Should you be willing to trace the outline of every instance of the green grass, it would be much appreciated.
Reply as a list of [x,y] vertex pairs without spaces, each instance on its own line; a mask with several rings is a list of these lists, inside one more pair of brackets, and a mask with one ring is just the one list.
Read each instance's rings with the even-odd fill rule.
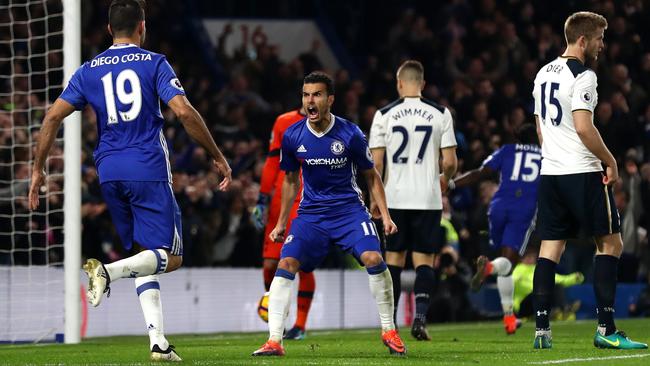
[[[404,338],[408,348],[408,356],[403,358],[390,356],[380,340],[378,330],[312,331],[305,340],[285,342],[287,356],[280,358],[254,358],[249,355],[265,341],[266,333],[195,335],[172,335],[168,337],[175,346],[186,364],[197,365],[377,365],[421,364],[433,365],[488,365],[493,366],[534,364],[541,361],[629,356],[642,356],[636,358],[595,360],[571,362],[570,365],[650,365],[650,351],[622,351],[597,349],[591,344],[595,328],[594,321],[554,322],[553,327],[553,350],[532,350],[534,324],[526,323],[514,336],[506,336],[499,323],[470,323],[428,326],[433,342],[415,342],[404,329]],[[57,364],[61,365],[98,364],[148,364],[148,338],[144,336],[126,336],[87,339],[78,345],[0,345],[0,364]],[[633,339],[644,342],[650,342],[650,319],[618,321],[618,326],[626,331]]]

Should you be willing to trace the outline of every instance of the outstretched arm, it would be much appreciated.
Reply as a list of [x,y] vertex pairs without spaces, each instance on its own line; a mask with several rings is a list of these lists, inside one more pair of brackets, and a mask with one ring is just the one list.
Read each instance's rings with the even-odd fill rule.
[[37,143],[36,153],[32,171],[32,176],[29,194],[29,206],[31,210],[35,210],[39,204],[39,199],[38,192],[43,184],[45,178],[44,165],[59,128],[63,120],[69,115],[75,111],[75,107],[63,99],[58,98],[45,115],[39,135],[39,139]]
[[388,210],[386,200],[384,188],[380,175],[375,168],[371,168],[363,171],[361,171],[366,181],[374,203],[375,203],[381,215],[385,234],[390,235],[397,232],[397,227],[391,218]]
[[217,146],[200,114],[194,108],[184,95],[176,95],[169,101],[168,105],[173,111],[183,124],[185,129],[191,137],[210,153],[214,160],[214,163],[223,178],[219,186],[220,190],[225,191],[228,187],[232,179],[231,175],[232,173],[228,163],[222,153]]
[[486,166],[482,166],[478,168],[464,173],[460,175],[460,176],[453,180],[455,187],[463,187],[476,184],[478,181],[488,178],[492,174],[493,170]]

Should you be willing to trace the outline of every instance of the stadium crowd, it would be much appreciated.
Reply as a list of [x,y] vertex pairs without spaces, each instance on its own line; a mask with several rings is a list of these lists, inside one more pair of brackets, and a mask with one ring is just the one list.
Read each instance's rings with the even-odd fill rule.
[[[622,179],[616,187],[616,203],[621,215],[625,248],[619,276],[623,282],[646,281],[650,274],[650,253],[647,234],[650,223],[650,29],[642,24],[650,15],[650,7],[642,0],[593,0],[586,9],[576,9],[573,2],[554,2],[555,8],[534,0],[509,0],[505,11],[493,0],[455,0],[432,13],[429,5],[409,7],[392,4],[376,35],[367,29],[372,20],[349,22],[356,12],[348,12],[341,20],[332,19],[338,35],[354,57],[357,70],[325,70],[335,76],[337,94],[333,113],[356,122],[368,134],[375,111],[396,98],[395,71],[401,61],[411,58],[423,61],[427,83],[423,96],[448,107],[454,114],[460,173],[477,167],[497,146],[514,140],[513,131],[524,123],[533,123],[532,82],[539,67],[563,53],[564,40],[561,32],[565,15],[577,10],[592,10],[604,15],[610,24],[605,36],[606,50],[592,67],[599,77],[599,98],[594,120],[608,147],[617,158]],[[209,59],[201,55],[187,19],[194,15],[178,2],[148,2],[146,49],[166,54],[194,105],[202,115],[233,168],[233,186],[227,194],[217,191],[217,177],[206,151],[193,143],[170,111],[162,108],[168,122],[164,132],[169,145],[173,171],[173,189],[183,215],[184,262],[185,266],[260,266],[262,235],[252,224],[251,213],[257,201],[261,170],[274,117],[299,106],[303,75],[323,67],[314,51],[318,44],[306,45],[303,54],[291,60],[280,60],[277,45],[269,44],[263,30],[227,27],[217,39]],[[47,216],[29,215],[23,199],[27,190],[30,135],[30,127],[41,118],[48,98],[55,98],[60,90],[30,95],[16,93],[36,87],[24,78],[0,77],[0,224],[3,238],[15,235],[11,242],[47,246],[61,230],[47,231],[47,226],[61,221],[61,194],[48,194],[49,209],[60,209]],[[88,108],[83,113],[83,235],[83,256],[111,262],[124,256],[102,199],[92,156],[97,133],[94,113]],[[452,248],[457,252],[452,258],[465,271],[476,256],[489,253],[486,210],[499,182],[488,179],[475,188],[462,188],[451,193],[446,213],[455,234]],[[83,60],[88,60],[111,44],[105,28],[108,1],[83,3]],[[589,281],[593,247],[576,241],[568,247],[560,268],[564,272],[582,271]],[[7,75],[30,71],[26,60],[8,58],[15,54],[6,43],[0,43],[0,75]],[[50,193],[62,190],[62,158],[49,158]],[[245,40],[234,55],[225,54],[224,43],[235,32],[244,32]],[[61,52],[51,52],[49,67],[61,65]],[[210,59],[218,62],[226,83],[220,83]],[[290,1],[281,1],[284,16],[305,16],[288,10]],[[335,252],[328,261],[329,266],[346,266]],[[358,48],[350,46],[363,36],[375,38]],[[13,262],[6,253],[0,253],[0,264]],[[16,255],[14,263],[28,263],[30,259]],[[15,234],[39,228],[38,234]],[[0,15],[0,23],[8,23],[7,15]],[[44,46],[33,40],[32,48]],[[49,251],[51,257],[61,253]]]

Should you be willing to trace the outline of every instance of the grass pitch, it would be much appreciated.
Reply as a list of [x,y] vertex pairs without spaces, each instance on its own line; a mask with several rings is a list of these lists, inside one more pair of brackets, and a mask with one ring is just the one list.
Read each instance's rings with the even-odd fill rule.
[[[600,350],[593,347],[592,340],[595,330],[595,320],[574,322],[553,322],[553,350],[534,350],[532,346],[534,323],[527,322],[514,336],[506,336],[500,323],[494,322],[429,325],[432,342],[418,342],[412,339],[407,329],[402,331],[408,350],[408,357],[391,357],[381,342],[378,330],[311,331],[305,340],[285,342],[286,356],[253,358],[249,355],[266,340],[266,334],[258,333],[249,334],[229,333],[206,335],[172,335],[168,337],[186,364],[197,365],[399,365],[419,364],[424,365],[542,365],[546,364],[597,365],[650,365],[650,352],[646,350],[634,351]],[[0,345],[0,364],[45,364],[56,365],[119,364],[142,365],[149,364],[148,339],[145,335],[86,339],[79,345],[48,344],[44,345]],[[618,320],[618,327],[626,331],[634,340],[650,343],[650,319]]]

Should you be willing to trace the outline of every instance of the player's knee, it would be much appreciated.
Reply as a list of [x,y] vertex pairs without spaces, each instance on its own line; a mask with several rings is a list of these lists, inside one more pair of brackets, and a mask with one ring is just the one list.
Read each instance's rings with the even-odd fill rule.
[[287,271],[294,274],[298,271],[300,264],[298,260],[294,258],[288,257],[280,260],[278,264],[277,269],[281,269],[285,271]]
[[365,266],[366,268],[375,267],[383,263],[384,261],[380,253],[379,252],[371,251],[367,251],[363,253],[362,254],[360,258],[362,262]]
[[167,267],[166,272],[171,272],[181,267],[182,265],[183,260],[182,256],[179,256],[168,254],[168,263]]

